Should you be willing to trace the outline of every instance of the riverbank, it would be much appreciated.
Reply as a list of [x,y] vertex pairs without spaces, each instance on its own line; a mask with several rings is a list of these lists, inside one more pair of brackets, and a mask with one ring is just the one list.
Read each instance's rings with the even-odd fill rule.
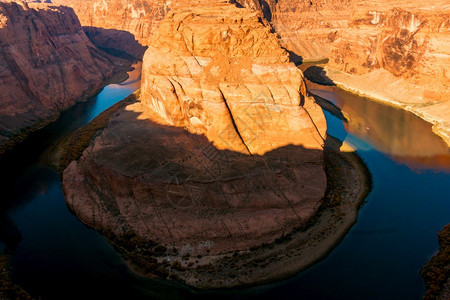
[[[328,84],[330,80],[339,87],[350,92],[367,97],[379,102],[409,111],[433,125],[433,132],[441,137],[450,147],[450,101],[447,99],[440,99],[437,101],[431,101],[433,92],[428,90],[431,83],[423,83],[423,85],[414,85],[404,79],[395,77],[387,71],[379,70],[363,75],[353,75],[327,67],[325,67],[322,75],[324,83]],[[422,96],[428,93],[430,94],[427,99]]]
[[[12,136],[8,136],[8,137],[0,135],[0,159],[6,153],[13,150],[15,145],[19,144],[27,138],[31,133],[39,130],[43,128],[51,123],[56,121],[59,117],[62,112],[68,109],[73,106],[71,106],[57,112],[51,116],[45,119],[41,120],[34,125],[23,129],[18,133]],[[103,82],[100,88],[93,90],[84,91],[82,95],[75,101],[73,105],[75,105],[78,103],[87,101],[91,97],[95,96],[102,91],[104,87],[110,84],[117,84],[122,82],[128,79],[128,72],[133,70],[132,63],[133,62],[129,62],[129,64],[118,66],[116,66],[115,70],[112,76]]]
[[11,257],[7,255],[0,255],[0,299],[14,299],[29,300],[34,299],[30,295],[19,286],[12,282],[9,266],[10,261]]
[[[326,195],[322,207],[315,217],[304,226],[297,228],[272,242],[255,247],[245,251],[222,253],[215,255],[193,255],[173,253],[168,253],[164,246],[140,240],[137,236],[132,236],[119,238],[113,234],[103,233],[127,261],[132,269],[138,274],[149,277],[167,278],[198,289],[217,289],[256,285],[280,280],[294,275],[322,259],[341,241],[357,219],[358,210],[370,191],[371,181],[369,172],[356,154],[352,152],[339,152],[342,143],[328,136],[325,151],[325,162],[328,184]],[[108,124],[113,116],[119,113],[137,98],[133,95],[104,112],[92,122],[80,129],[59,146],[60,155],[59,170],[63,170],[71,161],[79,158],[98,132]]]
[[[197,289],[218,289],[243,287],[271,283],[294,276],[314,264],[325,258],[342,240],[357,220],[358,211],[371,189],[371,177],[369,171],[355,152],[339,152],[340,142],[331,137],[328,137],[325,149],[325,157],[328,186],[323,206],[317,215],[305,226],[296,229],[270,244],[266,244],[246,251],[209,258],[209,265],[204,265],[194,270],[183,270],[183,268],[172,270],[171,277]],[[189,258],[180,262],[181,266],[195,263],[196,258]]]
[[426,284],[427,290],[424,298],[425,300],[438,299],[450,299],[450,224],[447,224],[438,234],[438,238],[440,247],[439,251],[422,269],[420,273]]
[[111,117],[114,113],[130,104],[134,103],[141,92],[137,90],[137,92],[120,101],[104,111],[90,122],[77,130],[71,135],[64,139],[55,146],[53,160],[52,158],[53,165],[61,175],[62,172],[71,162],[80,158],[84,150],[89,144],[94,137],[96,133],[107,125]]

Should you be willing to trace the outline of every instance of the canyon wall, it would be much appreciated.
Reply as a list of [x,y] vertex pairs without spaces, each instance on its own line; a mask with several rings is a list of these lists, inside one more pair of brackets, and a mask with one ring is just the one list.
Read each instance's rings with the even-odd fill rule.
[[[105,129],[99,132],[77,161],[73,161],[63,173],[63,186],[68,206],[85,223],[106,235],[130,257],[133,263],[146,272],[156,273],[151,262],[158,263],[157,273],[172,267],[177,268],[186,257],[193,257],[192,262],[181,267],[194,272],[221,259],[226,255],[270,243],[299,227],[304,226],[317,214],[322,205],[327,185],[323,152],[326,124],[322,111],[307,94],[302,74],[289,60],[287,52],[281,48],[277,38],[253,10],[238,7],[226,1],[205,0],[180,4],[169,12],[149,41],[149,47],[144,57],[140,100],[114,113]],[[196,287],[209,276],[194,279],[186,272],[183,279]],[[214,285],[237,285],[242,277],[227,282],[217,281]]]
[[10,139],[43,121],[53,117],[60,111],[69,107],[82,97],[99,89],[105,80],[112,75],[114,66],[89,40],[84,33],[78,20],[73,10],[66,7],[58,7],[18,2],[1,1],[0,9],[0,88],[2,92],[0,102],[0,142],[2,150],[10,143]]
[[274,4],[268,1],[272,14],[271,22],[284,47],[303,60],[311,60],[330,59],[325,68],[325,75],[336,83],[348,89],[395,105],[413,112],[434,125],[433,130],[444,138],[450,145],[450,91],[448,75],[450,71],[450,5],[448,1],[438,0],[424,3],[420,1],[371,1],[342,0],[334,1],[297,1],[279,0]]
[[[85,1],[71,0],[56,0],[55,3],[72,7],[75,11],[86,30],[92,31],[97,28],[97,35],[103,37],[93,41],[98,47],[109,47],[105,40],[116,40],[115,48],[128,53],[142,59],[143,52],[137,45],[132,51],[127,40],[122,40],[123,36],[118,36],[117,32],[101,30],[99,29],[111,29],[132,34],[135,40],[144,46],[148,46],[150,37],[161,21],[169,10],[173,1],[159,0],[136,0],[132,1],[124,0],[89,0]],[[140,52],[140,58],[136,55]]]
[[[409,110],[435,125],[434,130],[438,133],[450,144],[450,102],[450,92],[448,75],[450,71],[450,4],[444,0],[437,0],[425,3],[415,0],[392,1],[358,0],[304,0],[300,1],[284,0],[234,0],[238,5],[254,10],[277,34],[283,47],[290,52],[290,59],[298,64],[303,61],[328,59],[327,76],[337,83],[349,89],[396,105]],[[85,26],[97,26],[129,31],[144,45],[148,45],[149,39],[163,17],[171,9],[184,1],[145,0],[125,2],[106,0],[79,1],[75,0],[59,0],[74,7]]]
[[[263,154],[268,151],[288,144],[301,145],[307,148],[321,149],[321,136],[325,137],[323,115],[306,95],[306,88],[302,73],[289,60],[287,52],[281,48],[275,35],[270,33],[270,28],[262,26],[257,13],[251,10],[239,9],[232,5],[227,5],[233,8],[232,12],[223,11],[222,5],[218,10],[197,8],[193,11],[176,9],[176,13],[169,12],[152,39],[143,61],[142,98],[151,109],[158,112],[169,124],[185,128],[196,134],[204,134],[215,143],[216,147],[253,154]],[[227,15],[226,21],[217,19],[216,15]],[[315,126],[320,129],[316,136],[311,129]],[[235,18],[231,17],[231,13],[236,13]]]

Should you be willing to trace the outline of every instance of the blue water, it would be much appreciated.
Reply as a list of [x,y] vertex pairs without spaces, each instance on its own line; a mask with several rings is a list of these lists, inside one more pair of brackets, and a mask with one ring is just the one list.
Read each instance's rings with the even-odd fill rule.
[[[124,84],[107,86],[101,93],[63,113],[58,121],[33,135],[11,155],[1,162],[3,199],[0,208],[0,250],[12,255],[11,267],[14,281],[22,286],[35,297],[40,296],[44,299],[78,299],[107,298],[115,299],[168,298],[236,298],[365,299],[418,299],[424,294],[424,285],[418,271],[438,248],[436,233],[450,221],[450,168],[433,159],[437,154],[448,158],[448,149],[423,121],[403,111],[387,108],[380,108],[373,102],[365,103],[363,111],[357,109],[359,100],[339,91],[341,110],[358,114],[380,110],[380,115],[363,116],[363,121],[345,123],[325,110],[328,126],[328,134],[345,141],[358,149],[358,153],[367,165],[373,177],[373,189],[359,213],[358,221],[345,238],[322,262],[288,280],[268,285],[240,290],[197,293],[165,281],[145,279],[133,275],[119,255],[100,234],[82,224],[66,207],[57,172],[46,164],[55,143],[92,119],[104,110],[139,88],[138,71]],[[413,149],[406,135],[418,134],[417,130],[394,132],[385,128],[421,128],[420,132],[433,147],[429,149]],[[382,143],[387,140],[395,142],[396,148],[391,148]],[[384,124],[401,120],[406,124]],[[423,162],[428,153],[431,158]]]
[[427,169],[416,170],[395,161],[387,155],[373,149],[370,144],[346,132],[340,120],[325,111],[328,127],[328,133],[355,146],[359,155],[367,165],[373,177],[373,188],[359,214],[358,221],[340,245],[323,261],[310,269],[264,293],[265,297],[278,296],[288,297],[294,295],[300,296],[304,299],[419,299],[425,292],[424,284],[419,274],[420,269],[438,248],[436,232],[450,222],[450,171]]

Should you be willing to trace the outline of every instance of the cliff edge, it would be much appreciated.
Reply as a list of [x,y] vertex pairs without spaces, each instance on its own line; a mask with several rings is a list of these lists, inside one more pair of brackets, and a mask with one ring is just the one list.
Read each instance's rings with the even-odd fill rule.
[[112,76],[114,69],[113,62],[92,44],[86,36],[83,31],[77,17],[71,8],[39,4],[28,4],[24,2],[2,1],[0,7],[0,87],[2,93],[0,101],[0,154],[16,140],[34,128],[57,116],[58,112],[67,108],[77,101],[101,88],[105,80]]

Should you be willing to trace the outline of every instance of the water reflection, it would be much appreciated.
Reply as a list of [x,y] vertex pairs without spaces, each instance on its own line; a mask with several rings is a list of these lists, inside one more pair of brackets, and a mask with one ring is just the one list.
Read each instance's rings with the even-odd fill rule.
[[[60,299],[61,292],[69,292],[77,280],[82,280],[81,288],[71,296],[64,296],[65,299],[74,298],[76,293],[87,295],[92,288],[86,285],[86,280],[100,287],[104,282],[122,283],[132,278],[120,257],[100,234],[86,227],[69,211],[65,203],[58,174],[53,168],[45,166],[51,162],[51,154],[59,140],[67,136],[96,117],[100,113],[140,88],[141,63],[133,65],[135,69],[129,73],[129,77],[124,83],[108,85],[97,95],[62,112],[58,120],[42,129],[33,133],[23,142],[17,145],[14,150],[4,155],[0,161],[0,188],[2,192],[2,201],[0,201],[0,254],[8,254],[13,256],[11,263],[13,277],[16,282],[23,285],[28,291],[36,295]],[[100,273],[102,280],[97,280]],[[113,288],[111,293],[118,292]],[[98,293],[105,294],[99,289]],[[102,267],[95,267],[98,263]]]
[[448,166],[446,161],[440,162],[438,156],[448,157],[448,150],[441,140],[431,132],[429,124],[417,118],[402,115],[408,113],[390,108],[385,111],[374,102],[364,105],[359,97],[318,87],[314,92],[328,98],[342,108],[350,122],[342,122],[343,116],[339,111],[325,112],[329,133],[356,146],[360,155],[368,165],[374,179],[374,187],[366,203],[359,212],[358,222],[344,240],[325,260],[304,272],[288,280],[265,286],[233,291],[194,292],[166,281],[135,278],[110,244],[97,232],[84,226],[66,207],[56,171],[46,166],[42,154],[61,138],[85,124],[105,109],[136,89],[140,72],[126,82],[119,85],[126,90],[115,89],[115,93],[108,93],[118,85],[107,86],[99,95],[63,113],[57,122],[36,133],[5,160],[0,161],[2,198],[0,205],[0,241],[6,244],[6,249],[0,242],[0,250],[15,254],[12,263],[14,280],[35,296],[41,296],[46,299],[76,299],[107,298],[140,299],[144,298],[175,299],[231,299],[297,298],[312,299],[416,299],[423,295],[424,285],[418,273],[421,267],[438,248],[436,234],[449,220],[450,203],[447,198],[450,190],[448,173],[431,170],[412,171],[401,163],[402,158],[409,166],[425,164],[431,166]]
[[323,86],[307,81],[310,92],[335,104],[343,113],[348,122],[343,123],[347,132],[370,144],[375,149],[388,155],[397,161],[405,164],[414,169],[419,169],[425,167],[429,167],[443,169],[450,169],[450,153],[447,144],[438,136],[433,134],[431,125],[413,114],[400,109],[381,104],[347,92],[335,86]]

